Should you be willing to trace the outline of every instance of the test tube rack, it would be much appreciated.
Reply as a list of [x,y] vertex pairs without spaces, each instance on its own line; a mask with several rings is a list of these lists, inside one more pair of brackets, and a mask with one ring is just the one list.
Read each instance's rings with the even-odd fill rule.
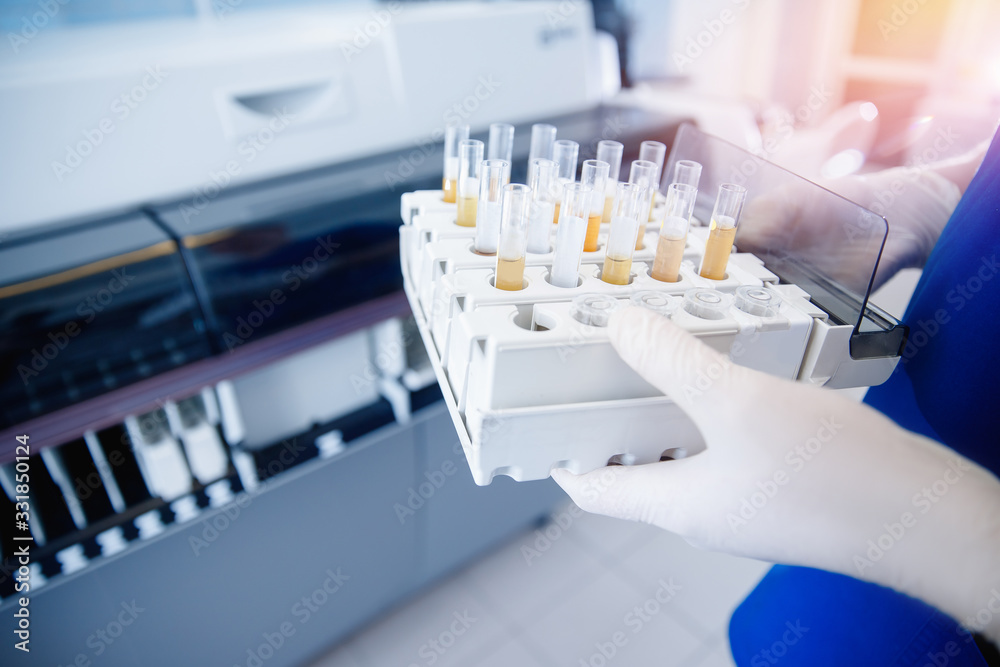
[[[888,379],[899,357],[853,359],[848,348],[853,326],[837,323],[797,285],[783,283],[754,255],[735,252],[729,259],[725,280],[709,280],[696,274],[708,229],[693,225],[688,235],[679,282],[663,283],[649,276],[659,229],[652,223],[644,227],[644,247],[633,258],[631,284],[616,286],[599,280],[609,225],[602,225],[598,252],[584,252],[578,287],[561,289],[546,281],[553,253],[526,255],[525,286],[521,291],[497,290],[493,285],[496,257],[477,254],[473,249],[474,229],[457,226],[455,205],[443,202],[441,191],[418,191],[402,195],[401,260],[405,291],[476,483],[488,485],[497,474],[521,481],[547,478],[554,467],[580,474],[612,463],[639,464],[693,455],[705,448],[699,431],[681,409],[624,363],[611,346],[607,328],[584,323],[574,316],[574,298],[592,293],[623,304],[650,291],[664,296],[663,313],[716,349],[729,354],[736,363],[790,379],[837,388],[876,385]],[[749,307],[735,298],[740,287],[758,288],[772,304],[764,308]],[[720,303],[703,312],[686,301],[695,289],[707,289]]]

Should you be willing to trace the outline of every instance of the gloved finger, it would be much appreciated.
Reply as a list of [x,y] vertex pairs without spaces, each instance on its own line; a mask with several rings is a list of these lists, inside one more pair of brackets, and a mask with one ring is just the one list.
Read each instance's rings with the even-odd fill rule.
[[692,469],[698,467],[696,459],[682,460],[630,466],[609,466],[576,476],[565,469],[554,469],[551,473],[552,477],[582,510],[617,518],[654,524],[669,530],[678,530],[677,515],[689,503],[685,496],[692,485]]
[[681,406],[704,432],[718,417],[719,401],[745,400],[754,396],[751,384],[755,378],[745,368],[735,365],[729,357],[714,350],[693,335],[664,317],[647,309],[630,307],[612,314],[609,324],[610,339],[618,354],[647,381]]

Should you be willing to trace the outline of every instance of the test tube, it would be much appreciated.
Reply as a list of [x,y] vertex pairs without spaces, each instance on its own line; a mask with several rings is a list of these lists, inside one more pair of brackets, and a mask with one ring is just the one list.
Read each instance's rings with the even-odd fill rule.
[[477,202],[480,185],[481,164],[483,160],[484,145],[482,141],[476,140],[461,140],[459,144],[459,169],[457,187],[457,213],[456,222],[459,226],[474,227],[476,223]]
[[604,208],[601,222],[608,223],[611,219],[611,209],[616,192],[616,187],[619,180],[620,170],[624,146],[620,142],[608,140],[601,140],[597,146],[596,159],[609,164],[609,172],[606,187]]
[[642,203],[644,213],[641,215],[642,223],[637,230],[634,249],[643,249],[646,217],[646,211],[650,211],[652,195],[658,186],[657,173],[657,167],[654,162],[645,160],[636,160],[631,163],[629,182],[644,187]]
[[487,159],[492,160],[505,160],[511,163],[512,157],[512,153],[514,133],[514,126],[506,123],[492,123],[489,128],[489,141],[487,149]]
[[645,186],[633,183],[622,183],[617,186],[616,195],[612,208],[612,217],[601,278],[606,284],[625,285],[630,283],[632,259],[637,231],[640,225],[640,218],[644,217],[646,209]]
[[[553,160],[558,164],[558,170],[557,177],[560,185],[571,183],[575,181],[579,147],[579,143],[569,140],[559,140],[555,142],[553,150]],[[555,208],[553,222],[558,223],[560,216],[560,208],[561,202],[557,200]]]
[[499,241],[500,231],[500,212],[502,188],[510,182],[510,162],[503,160],[484,160],[481,166],[481,173],[476,220],[475,251],[481,254],[490,255],[496,253]]
[[456,196],[457,182],[459,170],[459,143],[469,138],[469,125],[450,125],[445,127],[443,176],[442,180],[443,200],[448,203],[456,203]]
[[715,280],[723,280],[726,275],[726,268],[733,244],[739,219],[746,195],[746,188],[735,184],[725,183],[720,186],[710,224],[709,235],[705,245],[705,251],[699,273],[702,277]]
[[531,189],[531,208],[527,236],[527,251],[531,253],[545,254],[551,250],[549,240],[551,231],[556,199],[559,195],[557,187],[557,164],[552,160],[540,158],[529,160],[528,185]]
[[673,179],[672,182],[690,185],[696,188],[698,187],[702,170],[702,165],[696,161],[686,160],[680,160],[675,163]]
[[659,188],[663,166],[666,154],[666,147],[664,143],[653,141],[643,141],[640,145],[639,160],[650,161],[657,165],[656,175],[654,181],[653,189],[650,193],[649,213],[647,217],[647,221],[653,221],[654,217],[653,210],[655,205],[656,195]]
[[514,291],[523,289],[525,258],[528,226],[531,207],[531,187],[521,184],[508,184],[503,187],[501,202],[501,222],[495,281],[495,288]]
[[563,188],[560,223],[558,229],[555,248],[549,281],[554,286],[569,288],[577,287],[579,283],[579,273],[591,201],[592,187],[579,183],[564,183]]
[[587,160],[583,162],[580,183],[592,186],[591,203],[588,219],[588,224],[584,247],[584,252],[593,252],[598,250],[598,237],[603,214],[607,179],[610,166],[607,162],[596,160]]
[[547,159],[551,160],[553,157],[553,148],[557,132],[557,128],[548,124],[532,124],[529,154],[529,166],[534,159]]
[[679,271],[683,256],[687,234],[698,190],[690,185],[681,183],[673,183],[668,187],[665,205],[665,216],[659,232],[658,242],[651,274],[654,279],[665,282],[677,282],[679,278]]

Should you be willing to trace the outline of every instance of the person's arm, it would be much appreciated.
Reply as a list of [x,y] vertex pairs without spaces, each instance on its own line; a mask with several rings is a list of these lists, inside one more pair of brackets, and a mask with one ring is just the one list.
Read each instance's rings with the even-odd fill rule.
[[[1000,587],[1000,481],[987,470],[938,443],[902,429],[878,412],[832,391],[779,378],[739,366],[666,319],[644,309],[630,308],[615,313],[610,324],[612,343],[625,361],[686,411],[703,435],[708,449],[690,458],[644,465],[608,467],[578,476],[557,468],[551,474],[579,506],[588,511],[655,524],[680,535],[697,546],[779,563],[814,567],[871,581],[926,601],[996,641],[1000,640],[1000,609],[991,609]],[[675,446],[666,434],[663,449]]]

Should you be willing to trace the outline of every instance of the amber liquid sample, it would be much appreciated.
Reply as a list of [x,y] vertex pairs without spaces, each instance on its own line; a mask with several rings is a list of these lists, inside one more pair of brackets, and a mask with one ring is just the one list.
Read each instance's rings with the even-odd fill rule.
[[650,222],[654,221],[654,211],[656,200],[655,193],[651,200],[648,217],[647,220]]
[[523,289],[523,278],[525,263],[525,256],[519,258],[514,260],[498,258],[495,283],[495,288],[511,291],[517,291]]
[[478,196],[471,197],[457,197],[457,215],[456,222],[459,226],[468,227],[475,227],[478,203]]
[[702,277],[715,280],[721,280],[725,278],[727,264],[735,238],[736,228],[732,221],[726,221],[721,225],[713,219],[710,226],[710,230],[705,248],[705,252],[699,273]]
[[443,201],[447,203],[456,203],[457,185],[457,179],[452,179],[442,178]]
[[620,259],[615,259],[611,257],[606,257],[602,272],[601,279],[607,283],[617,285],[629,285],[631,272],[632,258]]
[[601,214],[593,214],[589,216],[584,246],[584,252],[593,252],[598,250],[598,236],[602,219]]
[[646,223],[641,221],[638,227],[636,241],[635,246],[635,250],[640,250],[644,248],[644,240],[646,229]]
[[683,257],[685,246],[685,237],[671,238],[660,235],[658,242],[651,275],[654,279],[665,282],[677,282],[679,278],[679,270]]
[[553,223],[558,224],[560,214],[561,204],[560,202],[556,202],[554,208]]
[[611,222],[612,212],[612,208],[614,200],[614,196],[606,196],[605,203],[602,218],[602,222],[607,223]]

